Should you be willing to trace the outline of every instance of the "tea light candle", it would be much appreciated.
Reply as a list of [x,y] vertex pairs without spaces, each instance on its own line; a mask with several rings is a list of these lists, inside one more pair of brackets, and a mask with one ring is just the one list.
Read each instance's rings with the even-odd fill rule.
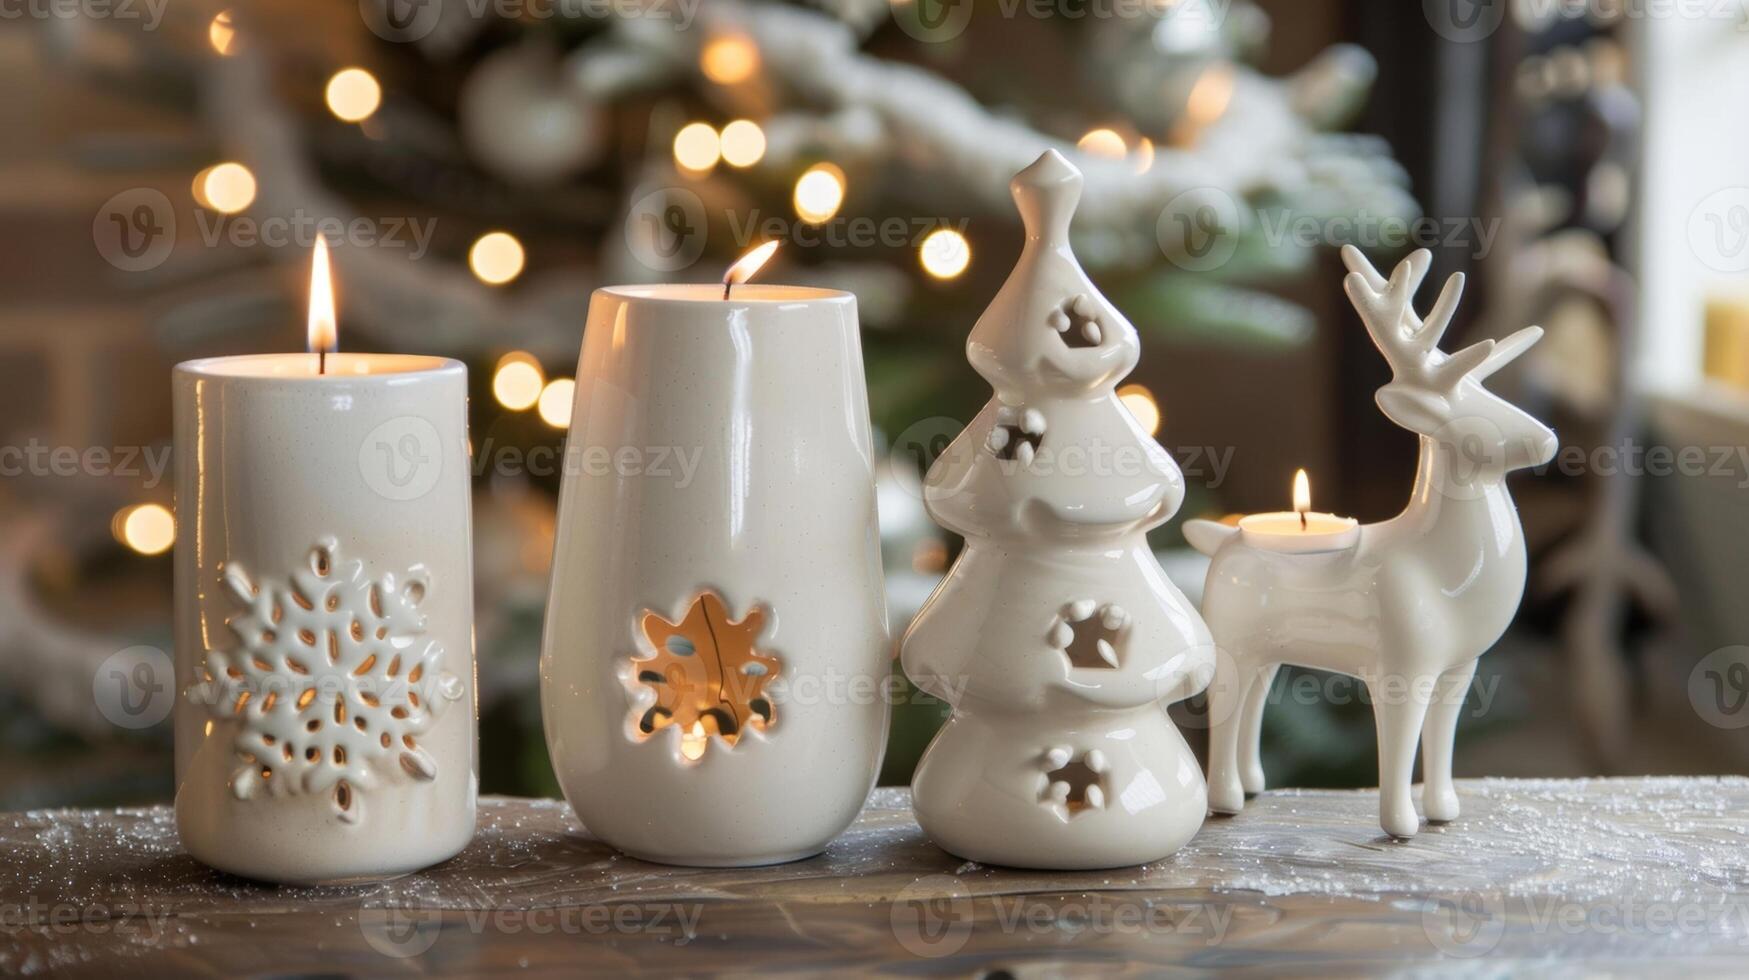
[[1304,468],[1296,471],[1293,485],[1293,511],[1263,513],[1246,516],[1238,522],[1244,543],[1258,549],[1287,554],[1302,554],[1344,550],[1354,547],[1359,539],[1359,527],[1356,519],[1311,510],[1309,479]]
[[173,375],[178,528],[175,561],[177,823],[182,841],[194,857],[216,868],[258,880],[297,883],[349,881],[404,874],[454,856],[473,835],[476,791],[466,367],[457,361],[427,356],[340,353],[325,247],[318,243],[311,279],[309,352],[219,357],[180,363]]

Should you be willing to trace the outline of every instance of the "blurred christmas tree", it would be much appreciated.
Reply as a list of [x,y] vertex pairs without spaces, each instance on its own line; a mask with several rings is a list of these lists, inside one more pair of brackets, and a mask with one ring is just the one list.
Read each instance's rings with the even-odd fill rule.
[[[1269,291],[1308,268],[1313,246],[1270,232],[1273,215],[1409,217],[1416,209],[1380,140],[1335,132],[1358,111],[1374,73],[1369,55],[1336,45],[1289,78],[1267,78],[1251,67],[1268,40],[1268,17],[1248,0],[1135,0],[1095,6],[1003,0],[361,0],[261,0],[235,8],[172,5],[154,32],[112,23],[58,22],[43,29],[61,69],[116,96],[195,121],[196,133],[181,141],[180,243],[168,261],[129,280],[135,291],[205,285],[158,316],[160,343],[176,357],[295,346],[305,248],[247,248],[248,258],[218,258],[238,221],[297,246],[319,232],[333,244],[345,346],[444,353],[473,366],[481,675],[488,790],[548,791],[533,680],[563,421],[588,291],[607,282],[714,281],[739,253],[771,237],[786,242],[765,279],[845,287],[860,297],[873,414],[898,458],[896,483],[908,487],[980,404],[983,390],[961,356],[966,331],[1019,254],[1007,180],[1049,146],[1063,150],[1088,176],[1073,235],[1084,266],[1159,352],[1181,343],[1234,345],[1292,356],[1312,335],[1310,314]],[[883,492],[883,517],[915,534],[900,561],[929,576],[947,557],[906,494]],[[1137,385],[1125,402],[1157,426],[1153,395]],[[929,731],[898,724],[895,743],[920,747]],[[27,635],[5,653],[13,662],[36,655]],[[1193,486],[1185,515],[1212,509]],[[273,278],[276,298],[263,302],[261,274]]]

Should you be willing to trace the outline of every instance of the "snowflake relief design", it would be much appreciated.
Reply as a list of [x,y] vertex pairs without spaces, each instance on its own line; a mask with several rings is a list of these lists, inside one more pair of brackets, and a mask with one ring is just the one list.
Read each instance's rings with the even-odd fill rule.
[[336,539],[324,537],[310,552],[307,565],[283,580],[254,579],[234,562],[223,569],[224,585],[247,609],[226,621],[241,642],[238,651],[208,651],[204,697],[215,715],[241,724],[233,746],[241,763],[229,783],[238,800],[329,792],[336,817],[352,825],[362,819],[361,794],[385,772],[423,781],[435,779],[438,762],[418,743],[447,704],[463,697],[462,681],[443,669],[444,647],[421,637],[427,621],[419,609],[432,585],[424,566],[414,566],[401,579],[387,572],[372,580],[362,559],[342,559]]

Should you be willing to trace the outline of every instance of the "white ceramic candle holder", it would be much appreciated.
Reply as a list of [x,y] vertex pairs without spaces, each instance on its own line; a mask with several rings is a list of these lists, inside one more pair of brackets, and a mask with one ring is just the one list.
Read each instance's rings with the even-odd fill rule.
[[1482,387],[1482,381],[1537,341],[1541,328],[1528,327],[1499,342],[1485,340],[1448,356],[1437,348],[1461,295],[1462,277],[1452,277],[1424,322],[1411,303],[1430,262],[1429,252],[1416,251],[1385,281],[1355,248],[1347,247],[1345,289],[1393,370],[1393,380],[1376,394],[1379,406],[1392,421],[1420,435],[1420,464],[1409,504],[1397,518],[1343,532],[1339,548],[1294,549],[1292,528],[1261,536],[1211,521],[1188,521],[1184,534],[1193,545],[1212,557],[1202,609],[1219,648],[1215,681],[1209,690],[1211,809],[1238,813],[1246,795],[1265,788],[1258,747],[1262,712],[1273,677],[1283,663],[1354,675],[1368,685],[1378,725],[1381,826],[1394,837],[1410,837],[1420,828],[1410,789],[1416,744],[1421,744],[1425,784],[1423,806],[1429,821],[1453,821],[1460,811],[1450,772],[1456,723],[1479,656],[1494,644],[1516,613],[1525,582],[1526,558],[1522,531],[1504,479],[1507,472],[1547,462],[1557,449],[1556,435],[1539,421]]
[[542,660],[544,716],[553,765],[567,797],[588,831],[632,856],[673,864],[727,866],[778,863],[814,855],[856,817],[877,775],[889,709],[881,697],[890,655],[875,509],[874,468],[854,297],[838,291],[741,284],[725,302],[721,286],[608,287],[592,298],[576,379]]
[[220,870],[271,882],[335,882],[396,876],[445,860],[461,850],[475,829],[476,767],[466,370],[459,362],[430,357],[330,354],[320,376],[314,354],[221,357],[180,364],[174,374],[178,533],[175,561],[178,701],[175,712],[178,828],[191,855]]

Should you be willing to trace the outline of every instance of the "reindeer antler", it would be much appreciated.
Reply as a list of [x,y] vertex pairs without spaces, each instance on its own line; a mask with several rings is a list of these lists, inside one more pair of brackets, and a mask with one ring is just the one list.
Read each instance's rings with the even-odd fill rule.
[[1393,372],[1393,381],[1444,394],[1456,388],[1462,379],[1487,363],[1496,346],[1494,340],[1484,340],[1447,356],[1437,346],[1449,326],[1463,292],[1464,276],[1458,272],[1449,277],[1425,320],[1413,308],[1413,296],[1422,284],[1431,261],[1430,251],[1419,249],[1397,265],[1387,282],[1356,247],[1345,244],[1341,255],[1350,272],[1344,279],[1345,291]]

